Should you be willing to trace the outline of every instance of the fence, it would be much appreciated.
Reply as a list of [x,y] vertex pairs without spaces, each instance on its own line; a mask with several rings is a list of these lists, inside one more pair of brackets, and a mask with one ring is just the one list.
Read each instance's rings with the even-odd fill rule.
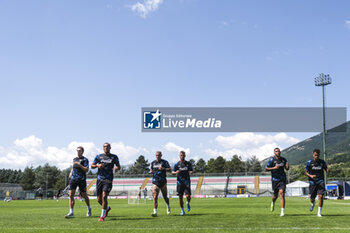
[[[207,196],[225,196],[239,194],[250,194],[262,196],[272,196],[271,181],[271,175],[268,173],[222,173],[216,174],[204,173],[200,174],[198,173],[191,176],[191,187],[192,195],[196,197]],[[129,192],[138,192],[143,189],[142,194],[151,197],[152,181],[152,176],[148,174],[126,175],[119,174],[115,176],[113,183],[113,188],[109,196],[115,196],[119,198],[127,198]],[[37,196],[34,190],[21,191],[8,189],[0,189],[0,199],[4,199],[7,195],[15,199],[35,199]],[[176,196],[176,177],[168,174],[167,181],[168,193],[170,197]],[[87,181],[88,193],[91,197],[96,195],[96,176],[88,176]],[[55,197],[57,190],[44,190],[43,198],[51,199]],[[350,178],[345,178],[329,177],[328,181],[340,180],[349,183]],[[78,196],[80,192],[76,192]],[[67,197],[67,192],[65,196]]]

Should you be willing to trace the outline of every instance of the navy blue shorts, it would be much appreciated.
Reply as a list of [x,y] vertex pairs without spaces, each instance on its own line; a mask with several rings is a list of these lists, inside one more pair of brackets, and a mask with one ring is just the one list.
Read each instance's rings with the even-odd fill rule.
[[284,181],[272,181],[272,188],[275,196],[277,196],[279,192],[279,190],[283,190],[283,192],[285,192],[286,186],[286,182]]
[[69,190],[76,190],[77,187],[79,187],[80,192],[85,193],[86,191],[86,181],[84,180],[75,180],[71,179],[69,183]]
[[108,195],[109,193],[112,189],[112,181],[106,179],[104,180],[97,180],[96,186],[97,194],[97,195],[101,195],[104,192],[106,192]]
[[190,182],[181,182],[177,181],[177,190],[178,196],[183,196],[184,194],[187,195],[191,195],[191,186]]
[[322,183],[314,184],[310,184],[309,189],[310,198],[313,199],[317,196],[315,195],[324,195],[325,193],[325,185],[323,181]]

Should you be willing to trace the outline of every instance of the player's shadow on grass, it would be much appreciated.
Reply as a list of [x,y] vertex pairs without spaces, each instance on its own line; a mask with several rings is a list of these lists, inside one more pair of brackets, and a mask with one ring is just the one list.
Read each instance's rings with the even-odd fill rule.
[[183,217],[192,217],[190,216],[194,217],[198,216],[213,215],[222,215],[222,213],[216,213],[202,214],[204,213],[200,214],[196,213],[197,214],[185,214],[184,216],[177,214],[173,214],[170,216]]
[[327,217],[341,217],[350,216],[350,214],[322,214],[322,216]]
[[[350,214],[322,214],[323,217],[339,217],[350,216]],[[308,213],[310,214],[287,214],[284,216],[308,216],[313,217],[311,216],[316,216],[316,214],[312,214]]]
[[116,217],[112,216],[114,217],[112,217],[108,220],[115,221],[128,221],[143,220],[152,220],[152,218],[144,217],[146,218],[136,218],[138,217],[134,218],[130,218]]
[[285,216],[313,216],[310,214],[285,214]]

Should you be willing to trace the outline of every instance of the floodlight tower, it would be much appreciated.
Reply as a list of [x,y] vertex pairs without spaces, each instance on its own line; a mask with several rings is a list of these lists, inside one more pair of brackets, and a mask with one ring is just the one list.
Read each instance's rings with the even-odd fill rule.
[[[323,106],[323,149],[324,159],[326,162],[326,134],[325,117],[325,99],[324,90],[325,86],[330,84],[332,83],[332,79],[330,78],[329,74],[326,75],[322,73],[320,73],[318,77],[315,78],[315,86],[322,86],[322,90]],[[325,185],[327,182],[327,173],[325,173]]]

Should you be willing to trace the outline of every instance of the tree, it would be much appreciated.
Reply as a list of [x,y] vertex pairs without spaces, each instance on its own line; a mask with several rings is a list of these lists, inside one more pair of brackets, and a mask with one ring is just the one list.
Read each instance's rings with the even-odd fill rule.
[[222,156],[219,156],[215,159],[211,158],[208,162],[208,172],[211,173],[223,173],[225,169],[225,165],[226,161]]
[[130,167],[126,166],[121,165],[120,170],[119,169],[117,173],[120,174],[130,174],[129,169],[129,168]]
[[22,177],[20,181],[20,184],[24,190],[33,190],[34,188],[35,175],[35,171],[34,171],[33,167],[26,167],[23,173]]
[[235,173],[242,172],[246,171],[246,164],[241,159],[238,155],[233,155],[235,156],[232,156],[231,160],[226,162],[225,167],[225,171]]
[[291,183],[292,182],[299,180],[307,180],[307,176],[303,173],[305,173],[305,165],[299,164],[301,165],[298,165],[290,166],[290,168],[288,172],[289,176],[288,179]]
[[23,173],[21,170],[18,170],[18,171],[15,178],[15,183],[20,183],[21,179],[22,179]]
[[149,167],[150,165],[143,155],[140,155],[133,165],[131,166],[129,170],[130,174],[141,174],[148,173],[149,171]]
[[336,178],[345,177],[345,170],[343,169],[344,167],[344,163],[340,162],[342,163],[334,164],[333,164],[329,166],[330,170],[329,175],[327,176]]
[[65,169],[61,171],[60,172],[59,176],[53,188],[56,190],[58,189],[62,189],[66,188],[69,183],[69,175],[72,169],[72,166],[69,166],[71,167]]
[[42,188],[46,187],[46,180],[47,182],[47,187],[48,189],[52,189],[55,185],[58,180],[59,180],[61,171],[55,166],[51,166],[47,163],[42,167],[40,166],[35,169],[35,182],[34,184],[35,188],[42,187]]
[[194,172],[197,173],[202,173],[206,172],[207,168],[206,170],[206,165],[207,167],[205,160],[201,158],[197,161],[197,162],[194,168]]
[[195,170],[196,164],[195,160],[194,159],[190,159],[189,162],[192,166],[193,172]]
[[262,168],[260,162],[256,156],[252,156],[251,158],[247,160],[247,165],[249,173],[250,172],[262,172]]

